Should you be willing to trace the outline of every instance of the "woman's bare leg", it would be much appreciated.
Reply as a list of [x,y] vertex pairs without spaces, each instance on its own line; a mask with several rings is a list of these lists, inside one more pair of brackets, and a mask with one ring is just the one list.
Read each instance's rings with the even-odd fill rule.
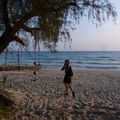
[[68,86],[70,89],[72,93],[73,97],[75,97],[75,93],[73,89],[72,90],[72,85],[70,84],[68,84]]
[[64,86],[65,84],[65,94],[68,94],[68,86],[65,82]]
[[71,84],[68,84],[69,89],[70,87],[71,92],[74,92],[72,88]]

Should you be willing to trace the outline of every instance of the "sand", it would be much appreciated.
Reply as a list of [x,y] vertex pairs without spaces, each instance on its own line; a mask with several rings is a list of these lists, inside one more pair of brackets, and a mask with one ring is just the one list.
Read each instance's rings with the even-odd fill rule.
[[36,78],[33,74],[33,72],[29,71],[6,71],[8,72],[2,71],[0,73],[0,79],[2,79],[3,75],[7,75],[7,79],[6,81],[5,88],[11,92],[14,93],[11,97],[11,99],[15,101],[16,106],[17,110],[15,112],[9,119],[10,120],[120,120],[120,71],[110,70],[72,70],[74,71],[74,75],[72,78],[72,85],[75,91],[76,95],[76,98],[72,97],[72,95],[70,91],[69,90],[69,95],[64,95],[64,86],[63,82],[64,72],[60,71],[60,69],[42,69],[37,73]]

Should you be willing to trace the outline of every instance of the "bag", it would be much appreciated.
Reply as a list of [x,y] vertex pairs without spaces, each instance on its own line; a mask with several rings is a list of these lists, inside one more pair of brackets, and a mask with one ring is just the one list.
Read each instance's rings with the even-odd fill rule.
[[73,75],[73,71],[71,69],[70,76],[71,78]]
[[72,77],[73,76],[73,72],[70,66],[69,71],[69,76]]

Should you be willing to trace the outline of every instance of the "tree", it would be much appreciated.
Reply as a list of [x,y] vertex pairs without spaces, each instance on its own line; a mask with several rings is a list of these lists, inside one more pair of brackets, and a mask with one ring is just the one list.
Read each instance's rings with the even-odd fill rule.
[[26,46],[27,44],[28,39],[25,35],[29,33],[29,35],[33,36],[35,41],[35,43],[37,46],[41,40],[45,46],[49,48],[54,50],[58,41],[63,39],[66,40],[71,40],[70,33],[69,31],[73,28],[74,24],[74,23],[79,22],[81,17],[83,16],[87,16],[89,20],[96,24],[102,23],[104,21],[110,18],[111,16],[114,20],[115,19],[117,15],[115,10],[114,8],[109,1],[110,0],[1,0],[0,3],[0,53],[8,47],[9,43],[13,42],[14,41],[21,44],[21,45]]

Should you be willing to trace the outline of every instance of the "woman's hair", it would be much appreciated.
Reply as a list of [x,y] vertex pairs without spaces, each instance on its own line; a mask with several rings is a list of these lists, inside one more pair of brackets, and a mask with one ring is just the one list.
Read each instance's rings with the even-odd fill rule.
[[69,59],[67,59],[66,58],[65,63],[70,63]]

